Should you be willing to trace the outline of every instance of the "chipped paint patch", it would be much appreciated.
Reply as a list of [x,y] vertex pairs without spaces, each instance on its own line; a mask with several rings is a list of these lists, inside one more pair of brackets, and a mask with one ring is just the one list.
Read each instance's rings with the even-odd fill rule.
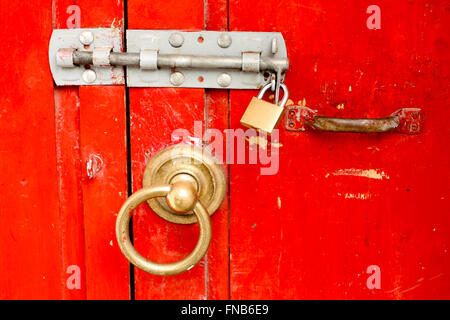
[[278,209],[281,209],[281,198],[279,197],[277,197],[277,201]]
[[367,192],[365,193],[346,193],[344,194],[338,193],[339,196],[343,196],[346,199],[352,199],[363,200],[367,200],[371,198],[372,197],[371,193]]
[[[252,147],[255,145],[259,145],[259,147],[265,150],[266,150],[269,143],[267,139],[263,136],[251,136],[245,139],[248,141],[251,148]],[[278,142],[271,142],[270,145],[275,148],[280,148],[284,145]]]
[[[383,170],[379,169],[362,169],[351,168],[347,169],[340,169],[332,173],[331,174],[331,175],[335,176],[354,176],[363,177],[371,179],[381,180],[390,178]],[[330,175],[330,173],[327,173],[325,176],[327,179]]]
[[299,106],[306,106],[306,98],[303,98],[303,100],[299,100],[298,103]]
[[289,99],[288,100],[286,103],[286,106],[294,105],[295,104],[293,100]]
[[250,146],[257,145],[263,149],[267,149],[268,141],[266,138],[259,136],[252,136],[246,139],[249,143]]

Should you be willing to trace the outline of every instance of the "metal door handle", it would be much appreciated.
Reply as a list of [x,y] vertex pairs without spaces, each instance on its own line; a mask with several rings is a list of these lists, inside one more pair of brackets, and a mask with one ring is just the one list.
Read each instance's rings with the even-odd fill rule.
[[[116,222],[116,235],[119,246],[122,252],[129,261],[137,267],[149,273],[157,275],[175,275],[186,271],[192,268],[201,260],[208,250],[212,235],[210,217],[218,208],[222,202],[225,194],[226,179],[222,169],[215,158],[205,150],[191,145],[179,144],[167,148],[154,155],[147,165],[143,179],[143,188],[130,196],[125,202],[119,212]],[[180,261],[171,263],[157,263],[149,260],[138,253],[131,242],[129,231],[130,213],[146,200],[154,212],[164,219],[172,223],[183,224],[199,223],[200,231],[199,239],[196,246],[192,252]],[[165,202],[160,198],[165,197]]]
[[[210,243],[212,234],[209,214],[207,210],[197,198],[197,193],[190,183],[184,181],[180,181],[170,185],[155,186],[141,189],[128,198],[121,208],[116,221],[116,236],[121,250],[127,259],[137,267],[149,273],[157,275],[175,275],[181,273],[190,269],[198,263],[203,257],[207,251]],[[130,213],[141,204],[145,201],[156,197],[166,197],[167,204],[171,209],[180,213],[185,213],[193,209],[196,218],[199,224],[200,230],[199,239],[196,246],[192,252],[182,260],[172,263],[158,263],[148,260],[138,253],[131,242],[129,232],[129,227]]]
[[286,129],[290,131],[305,131],[307,126],[317,130],[335,132],[379,133],[393,131],[408,134],[418,134],[422,132],[424,117],[423,110],[418,108],[405,108],[398,110],[387,117],[371,119],[363,119],[341,118],[330,117],[318,115],[317,112],[304,106],[288,106]]

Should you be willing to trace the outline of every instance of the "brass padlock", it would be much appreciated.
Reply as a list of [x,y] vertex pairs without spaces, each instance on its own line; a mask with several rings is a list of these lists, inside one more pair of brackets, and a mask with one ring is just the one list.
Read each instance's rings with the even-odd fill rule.
[[286,85],[282,84],[280,85],[284,92],[283,98],[279,106],[275,104],[262,100],[265,93],[273,84],[269,83],[262,88],[257,97],[253,97],[250,103],[240,121],[241,124],[246,127],[256,129],[270,135],[277,126],[280,121],[284,111],[284,108],[288,99],[288,91]]

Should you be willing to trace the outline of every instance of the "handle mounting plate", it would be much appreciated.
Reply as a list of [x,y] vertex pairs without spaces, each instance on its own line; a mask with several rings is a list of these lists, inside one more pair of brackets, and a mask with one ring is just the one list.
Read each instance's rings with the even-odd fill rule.
[[[143,176],[143,188],[159,185],[165,185],[172,184],[180,175],[189,175],[196,181],[198,198],[203,204],[211,216],[218,209],[224,198],[226,189],[226,179],[222,167],[212,155],[206,150],[193,145],[182,144],[178,144],[167,148],[154,155],[148,163]],[[190,224],[198,222],[192,211],[183,214],[179,214],[171,210],[163,198],[148,199],[149,206],[160,216],[164,219],[171,222],[181,224]]]

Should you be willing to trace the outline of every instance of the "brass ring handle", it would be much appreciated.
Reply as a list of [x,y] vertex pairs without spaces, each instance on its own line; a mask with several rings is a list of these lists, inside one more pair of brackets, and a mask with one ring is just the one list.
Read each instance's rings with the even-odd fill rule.
[[[119,212],[116,222],[116,235],[119,246],[122,252],[129,261],[137,267],[149,273],[157,275],[175,275],[187,271],[197,264],[203,257],[207,251],[211,240],[212,233],[210,220],[208,212],[203,205],[197,198],[196,191],[193,192],[193,197],[191,191],[182,181],[171,185],[161,185],[144,188],[131,195],[125,202]],[[158,263],[148,260],[138,253],[131,242],[129,232],[129,222],[131,212],[144,202],[154,197],[165,197],[170,207],[170,203],[185,209],[179,211],[187,212],[192,209],[198,221],[200,229],[199,239],[196,246],[192,252],[182,260],[171,263]],[[186,201],[190,202],[188,205]]]

